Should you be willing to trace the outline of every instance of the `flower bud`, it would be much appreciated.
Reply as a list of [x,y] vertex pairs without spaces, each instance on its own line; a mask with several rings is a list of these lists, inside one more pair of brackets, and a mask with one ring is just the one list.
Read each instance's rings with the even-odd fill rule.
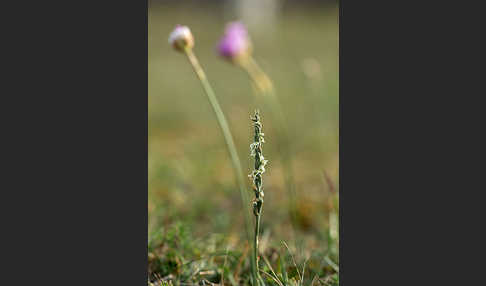
[[177,50],[180,51],[184,51],[184,49],[188,48],[192,48],[194,45],[194,39],[192,34],[189,28],[186,26],[177,25],[170,35],[168,40],[171,45]]
[[218,45],[218,51],[220,55],[230,60],[234,61],[251,54],[251,42],[247,31],[245,27],[242,23],[238,22],[232,22],[226,25],[225,32]]

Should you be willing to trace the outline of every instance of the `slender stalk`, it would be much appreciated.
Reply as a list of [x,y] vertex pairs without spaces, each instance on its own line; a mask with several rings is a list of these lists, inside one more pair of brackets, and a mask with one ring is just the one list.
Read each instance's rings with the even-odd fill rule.
[[254,142],[250,146],[251,154],[254,158],[255,163],[253,172],[249,175],[253,180],[253,189],[255,194],[255,198],[253,201],[253,211],[255,218],[254,247],[254,252],[253,257],[257,272],[257,281],[263,285],[263,283],[259,273],[258,262],[259,234],[260,222],[262,214],[263,200],[264,195],[263,188],[263,182],[262,175],[265,171],[265,166],[268,162],[263,155],[264,134],[262,131],[262,125],[260,121],[260,116],[258,111],[256,111],[254,117],[251,118],[254,124]]
[[238,59],[237,63],[246,71],[247,71],[248,75],[261,93],[264,95],[274,95],[274,91],[273,84],[269,77],[266,74],[259,66],[254,59],[250,56],[251,57],[246,57]]
[[[251,220],[248,208],[250,200],[249,201],[248,192],[243,177],[240,160],[226,119],[213,90],[197,58],[191,48],[186,48],[184,51],[193,69],[200,81],[211,105],[223,134],[227,148],[229,152],[235,175],[239,188],[244,210],[245,230],[248,241],[250,238]],[[257,281],[258,274],[257,267],[254,263],[255,259],[252,259],[251,266],[254,280]]]
[[[256,247],[255,246],[254,252],[255,250],[255,255],[257,258],[258,261],[259,240],[259,233],[261,217],[261,214],[259,214],[256,216],[255,223],[255,228],[254,243]],[[257,260],[257,264],[258,266],[258,262]]]
[[254,253],[253,255],[254,259],[254,263],[256,267],[257,274],[256,279],[259,282],[256,285],[260,284],[261,279],[259,271],[258,260],[259,240],[259,232],[261,215],[260,214],[256,216],[255,223],[254,245]]

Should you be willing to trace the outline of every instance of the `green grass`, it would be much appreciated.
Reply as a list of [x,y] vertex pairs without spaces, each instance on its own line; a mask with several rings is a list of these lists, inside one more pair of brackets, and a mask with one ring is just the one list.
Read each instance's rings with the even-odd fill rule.
[[[244,223],[239,193],[223,138],[209,104],[185,56],[172,50],[166,39],[176,23],[189,25],[195,37],[195,51],[213,87],[231,128],[244,171],[249,173],[253,168],[249,152],[253,131],[249,117],[257,106],[254,92],[244,72],[219,58],[215,53],[215,46],[224,29],[225,22],[234,18],[224,13],[222,7],[201,7],[156,5],[151,3],[149,11],[149,56],[148,60],[149,112],[149,230],[149,280],[170,281],[175,285],[222,283],[229,285],[248,283],[251,245],[245,244]],[[319,7],[311,9],[295,9],[283,12],[279,19],[274,33],[267,35],[250,31],[254,42],[254,56],[273,81],[288,124],[289,135],[292,139],[291,157],[293,162],[297,196],[297,222],[294,229],[289,216],[289,200],[284,183],[283,170],[277,147],[277,131],[269,115],[262,114],[265,136],[265,156],[270,162],[265,175],[265,204],[261,227],[260,252],[265,256],[278,279],[271,278],[272,271],[265,261],[260,262],[266,284],[299,285],[304,271],[303,285],[336,285],[339,259],[337,238],[330,229],[338,210],[339,194],[330,190],[339,190],[338,51],[338,8]],[[290,247],[288,251],[282,240]]]

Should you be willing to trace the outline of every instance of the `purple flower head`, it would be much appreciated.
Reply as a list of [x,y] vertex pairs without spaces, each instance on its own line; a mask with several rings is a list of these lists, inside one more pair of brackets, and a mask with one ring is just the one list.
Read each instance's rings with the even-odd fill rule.
[[245,27],[242,23],[238,22],[232,22],[226,25],[225,32],[219,43],[217,48],[220,55],[226,58],[230,59],[234,59],[249,53],[251,49],[251,42],[249,38],[248,33]]

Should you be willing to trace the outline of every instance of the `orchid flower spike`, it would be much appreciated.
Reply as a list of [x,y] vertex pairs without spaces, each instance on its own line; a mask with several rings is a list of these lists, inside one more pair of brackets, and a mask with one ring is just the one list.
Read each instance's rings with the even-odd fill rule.
[[187,48],[191,49],[194,45],[194,38],[190,30],[187,26],[178,25],[177,24],[175,28],[170,35],[168,40],[171,45],[177,50],[182,52]]

